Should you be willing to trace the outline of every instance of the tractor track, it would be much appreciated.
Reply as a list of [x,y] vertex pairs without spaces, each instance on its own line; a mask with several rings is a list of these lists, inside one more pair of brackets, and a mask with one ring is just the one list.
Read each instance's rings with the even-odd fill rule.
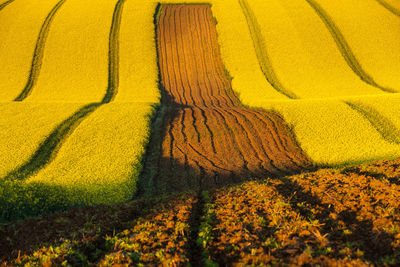
[[339,50],[349,66],[355,74],[359,76],[361,80],[372,86],[373,86],[385,92],[392,93],[396,93],[396,90],[379,85],[363,68],[355,55],[338,27],[333,20],[329,15],[316,1],[312,0],[306,0],[323,22],[326,26],[334,40]]
[[10,4],[16,0],[9,0],[5,2],[1,4],[0,5],[0,11]]
[[154,146],[161,149],[157,159],[152,159],[145,164],[146,168],[158,168],[157,173],[146,182],[151,192],[162,193],[186,190],[205,190],[250,179],[300,172],[313,166],[311,161],[298,146],[290,129],[279,115],[266,111],[253,110],[243,107],[233,91],[225,71],[219,49],[215,22],[209,5],[161,5],[156,16],[156,34],[162,95],[162,107],[168,111],[163,115],[164,121],[160,144],[155,142]]
[[[376,0],[379,4],[385,8],[393,14],[399,17],[400,17],[400,10],[399,10],[392,6],[384,0]],[[1,6],[0,8],[1,10]]]
[[[55,159],[60,149],[69,137],[80,124],[99,108],[104,105],[113,101],[118,92],[119,80],[119,32],[123,7],[125,0],[119,0],[116,4],[114,11],[110,32],[108,59],[109,64],[108,83],[105,95],[102,101],[97,103],[92,103],[85,105],[57,126],[39,146],[37,150],[32,155],[29,160],[7,174],[4,178],[10,180],[24,180],[35,174],[45,167]],[[32,67],[36,70],[31,72],[30,81],[32,76],[32,82],[28,82],[27,86],[21,94],[21,98],[15,101],[23,101],[29,94],[33,88],[38,77],[44,50],[44,43],[49,31],[49,26],[56,12],[66,0],[61,0],[53,9],[48,16],[45,21],[42,28],[37,46],[41,47],[35,50],[35,54]],[[40,58],[37,64],[35,57]],[[29,86],[29,90],[25,90]]]
[[396,126],[385,116],[379,113],[380,112],[371,106],[363,104],[356,102],[344,101],[348,106],[357,112],[370,122],[370,123],[381,136],[385,140],[390,143],[396,144],[400,144],[400,132]]
[[281,83],[274,70],[268,54],[265,40],[261,32],[261,30],[256,18],[247,1],[248,0],[239,0],[239,3],[242,9],[244,15],[246,19],[258,60],[261,69],[265,77],[275,90],[288,97],[288,98],[295,99],[299,98],[296,94],[292,92]]
[[30,72],[27,83],[21,93],[16,97],[14,101],[22,101],[26,99],[31,93],[37,81],[40,74],[41,67],[44,54],[46,41],[50,30],[51,24],[57,12],[60,8],[67,0],[60,0],[54,7],[50,12],[46,18],[40,30],[38,38],[36,44],[33,56]]

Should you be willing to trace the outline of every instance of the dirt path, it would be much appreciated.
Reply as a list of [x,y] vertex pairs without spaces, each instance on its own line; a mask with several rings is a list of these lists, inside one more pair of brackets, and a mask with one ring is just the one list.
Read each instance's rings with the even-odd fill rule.
[[235,95],[224,69],[218,45],[216,27],[210,6],[206,5],[163,5],[160,10],[157,28],[157,38],[160,70],[164,97],[163,104],[167,111],[164,118],[163,140],[160,146],[161,152],[157,162],[159,170],[152,184],[160,191],[176,191],[189,188],[204,189],[241,181],[245,179],[297,172],[307,168],[310,164],[309,160],[296,144],[288,127],[280,116],[270,112],[254,110],[242,107],[239,100]]

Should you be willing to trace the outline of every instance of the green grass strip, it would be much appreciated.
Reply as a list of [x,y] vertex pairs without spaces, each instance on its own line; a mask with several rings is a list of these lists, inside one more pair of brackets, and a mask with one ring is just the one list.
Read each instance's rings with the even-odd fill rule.
[[334,40],[342,55],[355,74],[359,76],[361,80],[383,91],[391,93],[395,93],[396,91],[390,88],[384,87],[376,83],[372,77],[364,70],[354,54],[346,40],[341,32],[334,22],[333,20],[323,8],[313,0],[306,0],[309,4],[315,11],[326,26]]
[[285,87],[279,80],[273,68],[269,57],[267,52],[266,43],[262,35],[261,30],[256,18],[247,1],[248,0],[238,0],[241,7],[249,28],[260,67],[264,75],[267,80],[272,86],[276,90],[282,94],[292,99],[296,99],[299,98],[295,94]]
[[400,130],[387,118],[374,108],[368,105],[363,104],[356,102],[345,101],[346,104],[351,108],[356,111],[369,121],[373,127],[377,130],[384,140],[388,142],[396,144],[400,144]]

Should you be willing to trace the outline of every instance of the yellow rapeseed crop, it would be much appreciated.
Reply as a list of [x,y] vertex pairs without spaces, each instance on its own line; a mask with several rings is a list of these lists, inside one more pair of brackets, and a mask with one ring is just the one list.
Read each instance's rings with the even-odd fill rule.
[[153,22],[153,18],[157,3],[150,1],[144,1],[139,4],[134,1],[127,0],[124,4],[124,11],[122,16],[120,34],[120,46],[119,51],[120,55],[119,64],[120,80],[118,93],[115,100],[117,102],[159,102],[160,92],[158,88],[158,70],[156,50],[156,46],[154,38],[155,34],[155,26]]
[[102,106],[84,121],[80,125],[62,146],[56,158],[44,169],[27,180],[27,183],[38,182],[71,189],[69,200],[73,205],[85,204],[86,205],[115,203],[130,199],[136,193],[136,185],[139,173],[142,169],[141,162],[150,133],[149,125],[153,109],[149,103],[113,103]]
[[14,100],[21,92],[27,83],[31,67],[33,55],[40,30],[45,19],[48,14],[58,1],[57,0],[41,1],[19,0],[11,3],[0,10],[0,19],[1,23],[0,32],[0,98],[1,102]]
[[105,93],[107,87],[108,65],[108,43],[113,13],[116,1],[103,1],[89,0],[85,1],[77,0],[67,0],[59,10],[55,18],[52,22],[51,28],[46,41],[43,61],[37,83],[31,94],[26,100],[32,102],[90,102],[101,101]]
[[[302,100],[279,102],[260,103],[259,106],[268,109],[272,109],[283,115],[284,118],[294,131],[297,139],[304,150],[317,165],[324,165],[337,166],[358,163],[365,161],[376,159],[400,157],[400,145],[386,141],[378,131],[372,126],[370,121],[361,114],[357,112],[347,105],[342,100],[336,99],[316,99],[314,100]],[[389,104],[389,108],[394,112],[398,109]],[[348,101],[359,101],[360,97]],[[400,117],[392,112],[393,116]]]
[[398,16],[400,16],[400,2],[396,0],[377,0],[378,2],[379,3],[384,7],[395,15]]
[[399,49],[400,41],[400,36],[399,32],[400,26],[400,19],[381,5],[375,0],[340,0],[336,1],[324,0],[312,0],[319,4],[334,21],[363,67],[377,83],[385,87],[400,91],[400,80],[398,77],[400,66],[400,53]]
[[[300,98],[310,98],[333,97],[352,95],[375,94],[385,93],[383,91],[364,82],[355,74],[345,61],[327,28],[312,8],[306,1],[278,0],[261,1],[253,0],[247,0],[257,19],[265,45],[266,52],[269,56],[272,67],[283,86]],[[259,98],[255,94],[253,98]]]
[[393,95],[387,95],[368,97],[357,98],[354,102],[373,108],[378,115],[377,116],[381,117],[380,121],[387,124],[386,126],[384,125],[381,127],[386,131],[388,131],[388,135],[392,134],[398,138],[400,138],[400,133],[398,132],[400,129],[400,94]]
[[21,103],[10,102],[8,103],[0,103],[0,180],[19,165],[27,161],[37,149],[39,145],[50,132],[61,122],[76,111],[83,104],[64,104],[50,103],[46,104],[36,103]]
[[240,95],[240,99],[250,106],[254,100],[264,99],[286,99],[287,97],[276,91],[272,86],[265,78],[260,68],[254,48],[252,39],[248,29],[247,23],[242,11],[238,0],[214,0],[212,8],[213,14],[218,22],[217,26],[219,45],[220,43],[222,57],[224,64],[229,74],[232,78],[232,88]]

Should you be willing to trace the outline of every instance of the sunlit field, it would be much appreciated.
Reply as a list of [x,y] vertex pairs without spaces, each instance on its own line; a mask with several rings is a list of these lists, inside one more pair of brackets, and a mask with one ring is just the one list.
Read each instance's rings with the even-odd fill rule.
[[400,264],[400,206],[396,200],[400,195],[399,165],[400,149],[400,3],[395,0],[185,0],[142,1],[136,0],[97,1],[93,0],[0,0],[0,264],[21,266],[82,265],[123,265],[210,266],[244,264],[348,266],[393,265]]

